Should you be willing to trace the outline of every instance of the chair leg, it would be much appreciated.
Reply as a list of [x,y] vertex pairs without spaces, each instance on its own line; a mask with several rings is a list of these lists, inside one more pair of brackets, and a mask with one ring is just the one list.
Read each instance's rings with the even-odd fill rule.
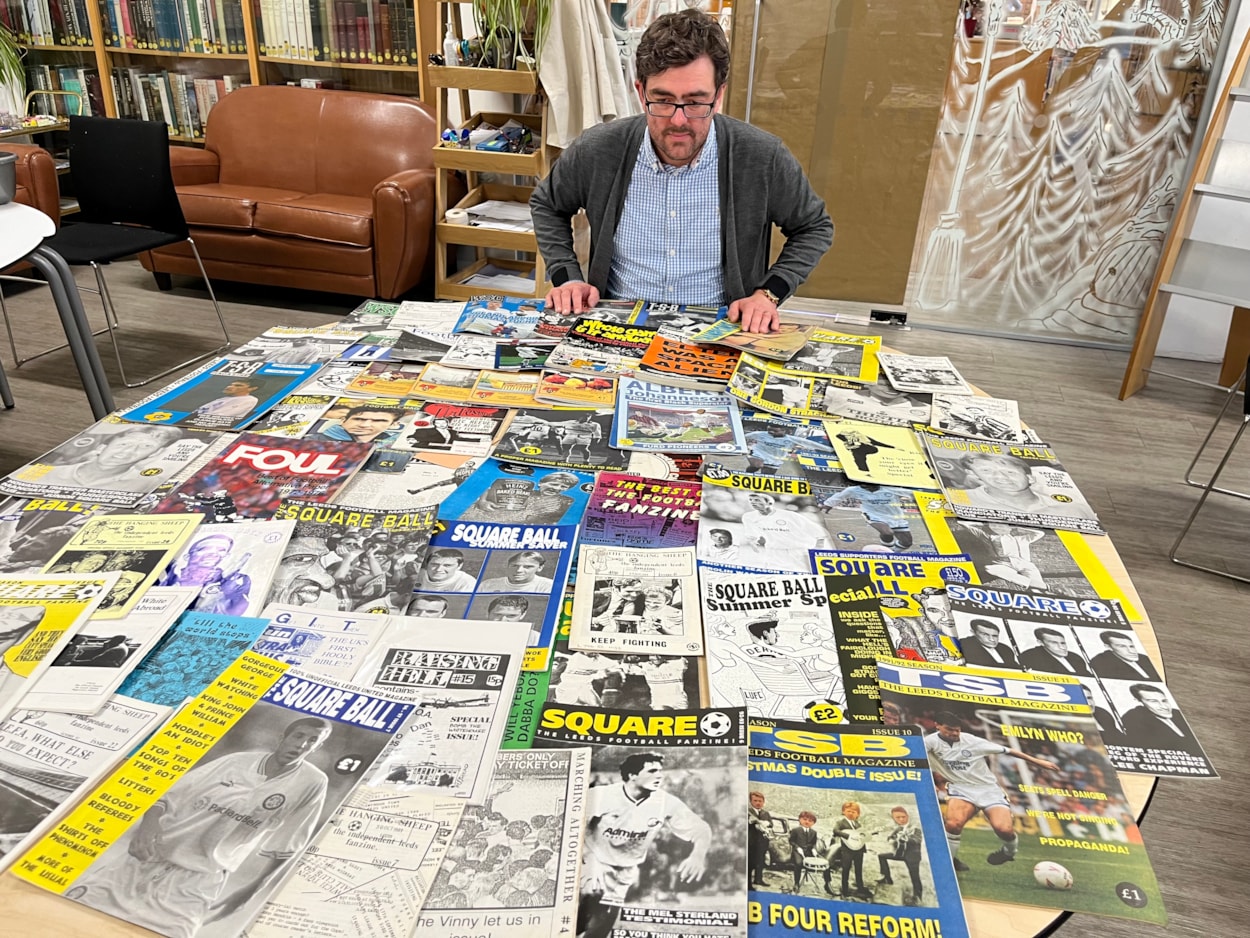
[[1250,415],[1247,414],[1211,478],[1203,489],[1202,494],[1169,552],[1169,558],[1179,565],[1211,573],[1243,583],[1250,583],[1250,577],[1239,576],[1213,567],[1198,564],[1177,558],[1177,554],[1183,540],[1190,530],[1206,500],[1212,492],[1227,492],[1227,490],[1217,488],[1215,484],[1229,461],[1241,438],[1250,424]]
[[[67,348],[69,343],[64,343],[51,347],[22,359],[16,345],[14,332],[8,315],[2,288],[0,290],[0,314],[3,318],[15,364],[17,368],[29,362]],[[34,284],[43,287],[47,287],[49,283],[45,280],[16,275],[2,275],[0,280]],[[103,329],[93,332],[93,336],[103,335],[108,330]]]
[[3,405],[4,409],[14,409],[15,403],[8,380],[2,365],[0,365],[0,401]]
[[132,382],[126,374],[115,332],[119,327],[115,310],[101,268],[96,263],[91,265],[95,271],[100,293],[105,310],[106,323],[123,383],[127,388],[141,387],[179,370],[230,349],[233,344],[225,320],[194,241],[188,238],[190,244],[205,281],[211,299],[225,340],[224,343],[208,351],[140,380]]
[[[1185,484],[1192,487],[1205,488],[1209,483],[1198,481],[1192,478],[1194,470],[1237,394],[1250,373],[1250,365],[1231,386],[1222,407],[1185,473],[1184,480]],[[1250,494],[1228,489],[1216,488],[1212,491],[1244,498],[1250,498]]]

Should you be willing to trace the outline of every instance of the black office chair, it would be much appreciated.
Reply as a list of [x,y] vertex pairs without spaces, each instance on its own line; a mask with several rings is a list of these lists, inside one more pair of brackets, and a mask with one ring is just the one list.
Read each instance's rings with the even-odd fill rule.
[[1191,477],[1198,460],[1209,443],[1231,402],[1250,374],[1250,359],[1246,370],[1232,386],[1222,409],[1186,473],[1185,480],[1187,484],[1202,487],[1202,494],[1172,547],[1169,556],[1172,561],[1183,566],[1211,573],[1245,583],[1250,583],[1250,577],[1241,576],[1210,566],[1200,564],[1178,558],[1177,554],[1183,540],[1190,530],[1208,497],[1214,492],[1242,499],[1250,499],[1250,494],[1231,489],[1221,488],[1216,484],[1232,456],[1234,451],[1250,423],[1250,395],[1243,395],[1243,415],[1241,424],[1211,477],[1205,484],[1194,482]]
[[[138,387],[230,348],[233,344],[207,273],[189,231],[174,186],[169,157],[168,128],[164,122],[96,117],[69,117],[70,169],[80,210],[70,224],[65,224],[43,244],[59,253],[71,266],[90,266],[95,274],[108,330],[125,387]],[[127,377],[116,335],[120,326],[102,269],[107,263],[185,240],[191,245],[225,338],[225,344],[133,383]]]

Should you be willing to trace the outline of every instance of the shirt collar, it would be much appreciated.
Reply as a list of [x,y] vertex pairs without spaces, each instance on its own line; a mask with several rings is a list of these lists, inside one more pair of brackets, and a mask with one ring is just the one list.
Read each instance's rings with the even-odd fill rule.
[[656,152],[648,129],[643,135],[638,158],[646,167],[656,174],[678,175],[687,172],[694,172],[702,167],[716,162],[717,148],[715,114],[710,119],[711,125],[704,146],[692,163],[679,167],[671,166],[662,162]]

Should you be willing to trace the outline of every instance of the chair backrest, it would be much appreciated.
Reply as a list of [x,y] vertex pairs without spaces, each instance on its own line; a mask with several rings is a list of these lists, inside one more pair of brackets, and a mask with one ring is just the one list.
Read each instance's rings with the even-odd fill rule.
[[174,186],[169,157],[168,128],[164,121],[144,121],[114,118],[70,116],[69,121],[69,159],[74,191],[80,206],[79,220],[90,223],[138,225],[186,238],[189,232]]

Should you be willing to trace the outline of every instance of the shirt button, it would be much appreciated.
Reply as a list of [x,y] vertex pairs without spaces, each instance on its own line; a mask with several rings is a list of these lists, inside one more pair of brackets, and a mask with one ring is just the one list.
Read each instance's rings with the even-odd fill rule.
[[676,212],[674,211],[670,211],[670,217],[674,217],[676,216]]
[[675,255],[675,250],[670,249],[668,253],[671,256]]

